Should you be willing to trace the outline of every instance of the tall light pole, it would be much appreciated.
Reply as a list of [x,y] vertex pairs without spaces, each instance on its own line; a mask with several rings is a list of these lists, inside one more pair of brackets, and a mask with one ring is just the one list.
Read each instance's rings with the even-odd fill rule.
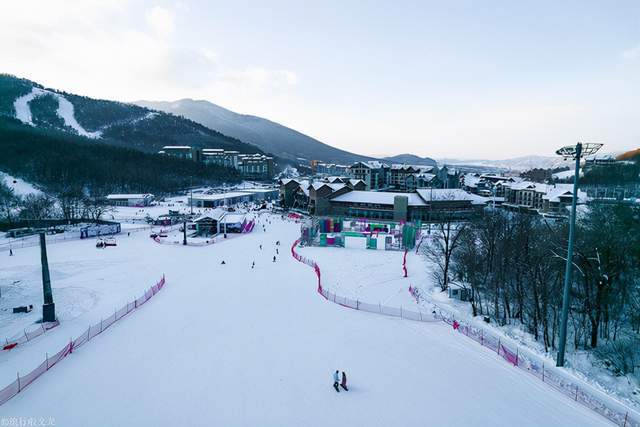
[[576,209],[578,194],[578,184],[580,169],[580,162],[582,157],[593,155],[601,148],[603,144],[593,144],[589,143],[585,144],[579,142],[574,146],[566,146],[557,150],[556,154],[563,156],[566,159],[571,158],[575,160],[575,166],[571,208],[569,230],[569,238],[565,269],[564,285],[563,290],[563,300],[561,317],[560,336],[556,366],[560,367],[564,366],[565,356],[568,314],[570,303],[570,293],[572,278],[573,266],[572,261],[575,227]]

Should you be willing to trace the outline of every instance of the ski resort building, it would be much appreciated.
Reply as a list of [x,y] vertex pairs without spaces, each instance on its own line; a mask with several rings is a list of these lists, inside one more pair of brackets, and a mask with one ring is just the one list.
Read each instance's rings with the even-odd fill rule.
[[167,156],[196,161],[201,161],[201,151],[197,148],[189,146],[164,146],[157,154],[162,154]]
[[278,196],[278,188],[252,188],[247,190],[219,193],[209,193],[194,194],[190,196],[189,203],[195,207],[206,208],[213,208],[223,206],[230,206],[245,203],[259,202],[266,201],[277,200]]
[[202,149],[202,162],[206,164],[212,164],[235,169],[239,169],[239,159],[240,153],[237,151],[230,151],[222,149],[210,149]]
[[205,214],[201,215],[193,221],[196,227],[196,234],[199,236],[206,236],[215,235],[220,232],[220,228],[221,222],[225,216],[226,211],[219,209],[213,209]]
[[353,163],[349,168],[349,172],[351,176],[364,182],[367,190],[372,190],[381,189],[387,187],[389,180],[388,174],[389,176],[390,167],[382,162],[376,161],[370,161],[366,162],[361,161]]
[[142,207],[149,206],[154,199],[154,194],[111,194],[106,197],[108,203],[114,206],[119,206]]
[[452,218],[460,220],[468,219],[478,214],[487,203],[487,199],[482,197],[471,194],[459,189],[418,189],[417,191],[404,193],[389,192],[353,191],[330,197],[328,213],[332,215],[361,218],[401,221],[433,221],[443,218]]
[[349,167],[342,165],[330,163],[317,162],[312,164],[312,172],[313,172],[319,175],[347,175],[349,171]]
[[239,157],[238,167],[243,177],[254,179],[265,180],[270,178],[274,175],[273,168],[273,159],[272,157],[259,154],[245,155],[247,154],[240,154]]
[[[571,184],[544,184],[527,181],[508,183],[504,183],[504,200],[503,207],[509,210],[534,213],[549,213],[563,215],[567,215],[566,208],[571,205],[573,197],[573,189]],[[579,190],[578,195],[578,203],[582,204],[587,202],[586,193]]]
[[274,171],[273,157],[267,156],[259,153],[253,154],[242,154],[237,151],[228,151],[223,149],[213,148],[206,148],[202,149],[190,146],[164,146],[158,153],[158,154],[201,162],[207,164],[212,164],[235,169],[239,171],[243,177],[259,180],[267,180],[273,177]]

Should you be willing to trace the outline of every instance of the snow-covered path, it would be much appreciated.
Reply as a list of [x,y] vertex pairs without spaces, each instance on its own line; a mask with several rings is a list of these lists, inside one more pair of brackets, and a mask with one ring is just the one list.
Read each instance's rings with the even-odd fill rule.
[[[104,261],[83,273],[88,280],[134,282],[147,287],[165,273],[168,285],[148,304],[77,351],[0,409],[0,416],[53,417],[60,426],[114,425],[267,426],[390,426],[593,426],[608,425],[604,419],[548,388],[534,378],[504,363],[488,350],[468,342],[442,324],[425,324],[345,309],[316,295],[314,270],[294,260],[289,253],[290,243],[298,237],[299,226],[274,218],[264,234],[260,226],[251,234],[207,247],[159,246],[141,233],[119,241],[119,247],[97,252],[92,241],[77,241],[50,246],[49,252],[51,263]],[[62,325],[14,355],[23,357],[55,350],[73,335],[72,325]],[[347,371],[352,391],[338,394],[331,388],[331,374],[336,368]],[[37,248],[25,248],[13,260],[0,259],[0,267],[30,259],[37,265]],[[276,239],[282,242],[277,263],[272,263]],[[7,369],[1,369],[1,383],[11,381]],[[10,358],[4,364],[21,365]],[[332,267],[321,263],[324,272]]]

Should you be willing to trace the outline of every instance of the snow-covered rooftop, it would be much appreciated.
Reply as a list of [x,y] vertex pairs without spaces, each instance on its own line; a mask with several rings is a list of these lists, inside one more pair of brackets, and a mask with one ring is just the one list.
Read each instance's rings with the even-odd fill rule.
[[111,194],[106,197],[108,200],[123,199],[141,199],[146,198],[153,197],[153,194],[147,193],[145,194]]
[[223,223],[230,224],[234,224],[241,223],[245,220],[246,216],[245,214],[239,213],[227,213],[224,217],[221,222]]
[[379,204],[393,205],[396,196],[406,196],[408,199],[408,204],[411,206],[421,206],[426,204],[417,193],[407,193],[385,192],[363,191],[352,191],[333,198],[332,200],[339,202],[364,203]]
[[253,193],[247,192],[226,192],[228,193],[211,194],[193,195],[193,200],[206,200],[210,201],[215,200],[221,200],[227,198],[232,198],[244,196],[249,196]]
[[439,201],[471,201],[472,204],[486,204],[487,199],[478,195],[472,194],[460,189],[418,189],[417,192],[424,201],[428,202],[432,200],[436,202]]
[[222,209],[218,208],[215,208],[201,215],[192,222],[201,222],[206,220],[208,220],[206,219],[219,221],[227,215],[228,213]]
[[346,187],[346,184],[342,183],[335,183],[319,182],[315,182],[310,186],[313,187],[315,191],[316,190],[320,189],[321,187],[326,186],[332,189],[332,191],[336,191]]

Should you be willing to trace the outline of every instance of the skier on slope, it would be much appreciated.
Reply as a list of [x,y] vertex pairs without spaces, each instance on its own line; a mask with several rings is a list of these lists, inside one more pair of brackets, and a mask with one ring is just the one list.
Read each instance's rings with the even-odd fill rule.
[[273,259],[274,264],[276,261],[276,257],[274,254]]
[[346,375],[344,371],[342,371],[342,378],[340,386],[346,391],[348,391],[347,384],[347,379]]
[[254,269],[255,265],[255,261],[253,261],[252,264],[251,268]]
[[339,387],[339,372],[337,369],[333,375],[333,379],[334,381],[333,386],[336,391],[337,392],[339,393],[340,392]]

